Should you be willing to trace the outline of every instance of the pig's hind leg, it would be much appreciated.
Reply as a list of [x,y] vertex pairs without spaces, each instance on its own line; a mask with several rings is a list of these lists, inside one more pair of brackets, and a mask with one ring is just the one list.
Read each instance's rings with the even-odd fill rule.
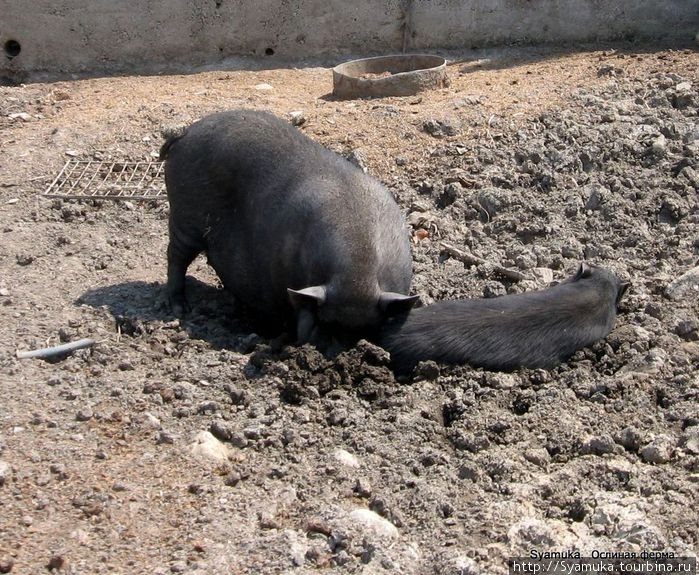
[[169,242],[167,252],[168,269],[167,274],[167,293],[171,311],[176,316],[181,317],[190,310],[185,295],[185,278],[187,269],[197,255],[205,249],[203,241],[194,239],[195,235],[183,233],[170,223]]

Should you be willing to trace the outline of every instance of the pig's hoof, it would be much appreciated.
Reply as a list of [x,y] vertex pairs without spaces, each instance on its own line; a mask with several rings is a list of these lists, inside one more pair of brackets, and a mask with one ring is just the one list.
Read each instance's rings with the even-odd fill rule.
[[191,308],[184,297],[180,296],[181,297],[169,297],[169,307],[172,314],[177,317],[183,317],[188,314],[191,310]]

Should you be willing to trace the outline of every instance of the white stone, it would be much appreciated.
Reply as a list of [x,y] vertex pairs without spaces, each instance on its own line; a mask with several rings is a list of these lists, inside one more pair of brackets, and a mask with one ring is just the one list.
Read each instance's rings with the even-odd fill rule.
[[340,463],[348,467],[357,468],[361,465],[358,460],[354,455],[343,449],[337,449],[334,454],[335,459]]
[[295,126],[301,126],[306,122],[306,118],[302,110],[296,110],[298,111],[293,111],[289,113],[290,122]]
[[389,521],[367,508],[358,508],[349,513],[350,519],[359,524],[370,529],[382,537],[391,538],[399,536],[398,528]]
[[651,147],[653,152],[657,155],[663,155],[666,153],[667,145],[667,141],[664,135],[661,134],[653,141]]
[[142,416],[142,422],[144,426],[151,427],[154,429],[160,429],[161,423],[159,419],[149,412],[145,412]]
[[691,296],[696,298],[699,294],[699,265],[689,270],[679,277],[674,280],[666,287],[665,292],[670,299],[677,300],[683,298],[691,292]]
[[12,471],[10,464],[4,461],[0,460],[0,486],[3,486],[7,481],[11,475]]
[[197,456],[216,462],[227,462],[230,455],[230,448],[216,438],[209,431],[200,431],[195,437],[190,448],[192,453]]
[[537,267],[530,270],[534,276],[537,283],[545,285],[550,284],[553,280],[554,277],[552,269],[543,267]]

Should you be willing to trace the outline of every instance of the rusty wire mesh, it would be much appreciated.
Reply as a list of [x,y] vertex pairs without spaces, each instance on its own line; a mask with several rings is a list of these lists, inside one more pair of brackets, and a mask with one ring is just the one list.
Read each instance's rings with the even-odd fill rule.
[[86,199],[138,200],[166,200],[166,194],[163,173],[163,163],[155,160],[147,161],[79,160],[70,158],[45,191],[44,196],[51,197]]

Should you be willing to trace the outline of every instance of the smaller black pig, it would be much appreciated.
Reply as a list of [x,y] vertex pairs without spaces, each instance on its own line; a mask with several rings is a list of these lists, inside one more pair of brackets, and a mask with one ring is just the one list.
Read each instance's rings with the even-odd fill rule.
[[405,221],[392,195],[381,183],[271,113],[251,110],[236,110],[209,115],[188,127],[184,132],[168,139],[162,147],[161,158],[166,160],[165,175],[169,205],[168,294],[172,310],[179,316],[188,308],[185,298],[185,272],[197,254],[203,251],[225,287],[257,323],[269,330],[283,330],[293,323],[299,343],[310,342],[320,346],[332,345],[343,336],[364,337],[378,327],[386,317],[407,311],[417,298],[408,295],[412,274],[412,261]]
[[446,301],[414,310],[389,320],[382,329],[379,342],[390,353],[394,368],[398,371],[405,372],[412,370],[419,361],[430,360],[451,364],[465,364],[497,371],[509,371],[521,367],[550,369],[569,358],[574,352],[606,336],[613,329],[618,304],[628,287],[612,271],[583,262],[574,276],[555,286],[542,290],[494,298]]

